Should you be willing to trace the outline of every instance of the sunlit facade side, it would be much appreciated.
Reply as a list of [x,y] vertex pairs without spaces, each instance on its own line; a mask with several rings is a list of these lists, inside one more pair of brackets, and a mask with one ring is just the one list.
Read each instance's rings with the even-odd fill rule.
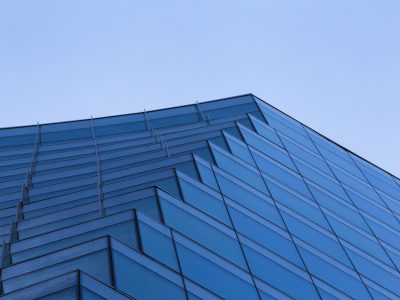
[[400,180],[321,135],[254,96],[252,94],[162,110],[60,123],[0,129],[0,177],[1,299],[306,299],[400,299]]

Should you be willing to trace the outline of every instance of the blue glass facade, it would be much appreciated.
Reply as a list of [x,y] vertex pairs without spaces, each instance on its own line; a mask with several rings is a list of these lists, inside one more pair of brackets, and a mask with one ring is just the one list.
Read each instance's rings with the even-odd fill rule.
[[4,129],[0,130],[0,185],[1,299],[305,299],[400,299],[400,180],[331,141],[252,95],[236,97],[163,110],[96,119]]

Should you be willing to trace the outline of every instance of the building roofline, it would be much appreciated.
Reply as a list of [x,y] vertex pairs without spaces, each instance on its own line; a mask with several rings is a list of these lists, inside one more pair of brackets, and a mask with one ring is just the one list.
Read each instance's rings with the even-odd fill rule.
[[291,116],[274,106],[253,94],[250,94],[254,97],[255,97],[261,101],[272,107],[281,113],[290,118],[301,124],[307,128],[318,134],[330,142],[348,152],[363,160],[379,169],[393,177],[397,179],[398,180],[400,180],[400,178],[395,175],[363,157],[351,150],[341,145],[322,134],[318,131],[310,127],[302,122]]
[[[289,115],[283,111],[271,104],[258,97],[252,93],[247,93],[234,96],[227,97],[199,102],[200,103],[209,103],[227,100],[240,97],[251,96],[258,99],[263,102],[275,109],[286,116],[292,119],[318,134],[337,146],[365,161],[400,181],[400,177],[397,176],[368,160],[351,150],[339,144],[318,131],[310,127],[306,124]],[[188,104],[152,110],[150,111],[145,111],[148,113],[162,111],[172,109],[177,109],[187,107],[189,107],[196,104],[194,103]],[[89,118],[84,119],[80,119],[67,121],[54,122],[44,123],[39,125],[51,125],[69,123],[85,121],[92,120]],[[137,112],[135,113],[131,113],[99,117],[93,118],[93,120],[102,119],[125,116],[142,114],[144,112]],[[24,128],[37,126],[37,124],[33,125],[27,125],[7,127],[0,128],[0,130],[6,130]]]
[[[247,96],[256,96],[251,93],[246,93],[248,94],[243,94],[239,95],[216,99],[203,101],[198,103],[209,103],[227,100],[229,99]],[[82,119],[79,119],[66,121],[62,121],[45,123],[39,123],[37,124],[45,126],[48,125],[52,125],[77,122],[86,121],[88,121],[92,119],[90,118],[86,118]],[[161,111],[172,109],[177,109],[187,107],[189,107],[196,104],[196,102],[193,102],[195,103],[181,105],[170,107],[157,109],[146,111],[146,113],[156,112]],[[143,114],[144,111],[140,112],[138,112],[108,116],[97,117],[93,118],[93,120],[110,118],[126,116]],[[6,130],[24,128],[31,127],[35,127],[38,125],[36,124],[33,124],[29,125],[20,125],[16,126],[4,127],[0,128],[0,130]]]

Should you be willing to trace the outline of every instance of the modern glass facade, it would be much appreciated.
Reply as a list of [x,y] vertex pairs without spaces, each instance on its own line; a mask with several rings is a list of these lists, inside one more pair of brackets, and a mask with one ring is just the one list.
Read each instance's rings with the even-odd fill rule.
[[96,119],[4,129],[0,130],[0,191],[1,287],[2,299],[296,299],[400,299],[400,180],[343,148],[252,95],[235,97],[169,109]]

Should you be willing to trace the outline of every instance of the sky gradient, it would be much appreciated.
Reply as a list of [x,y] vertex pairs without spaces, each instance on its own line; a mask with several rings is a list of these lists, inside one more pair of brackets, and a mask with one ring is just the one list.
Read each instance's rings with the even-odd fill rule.
[[112,0],[106,1],[20,0],[14,1],[0,1],[0,127],[4,127],[51,122],[128,113],[210,100],[247,93],[252,93],[349,149],[400,177],[400,121],[400,1],[391,0],[373,1],[310,1],[306,0],[280,1],[257,0],[239,1],[206,0],[198,1]]

